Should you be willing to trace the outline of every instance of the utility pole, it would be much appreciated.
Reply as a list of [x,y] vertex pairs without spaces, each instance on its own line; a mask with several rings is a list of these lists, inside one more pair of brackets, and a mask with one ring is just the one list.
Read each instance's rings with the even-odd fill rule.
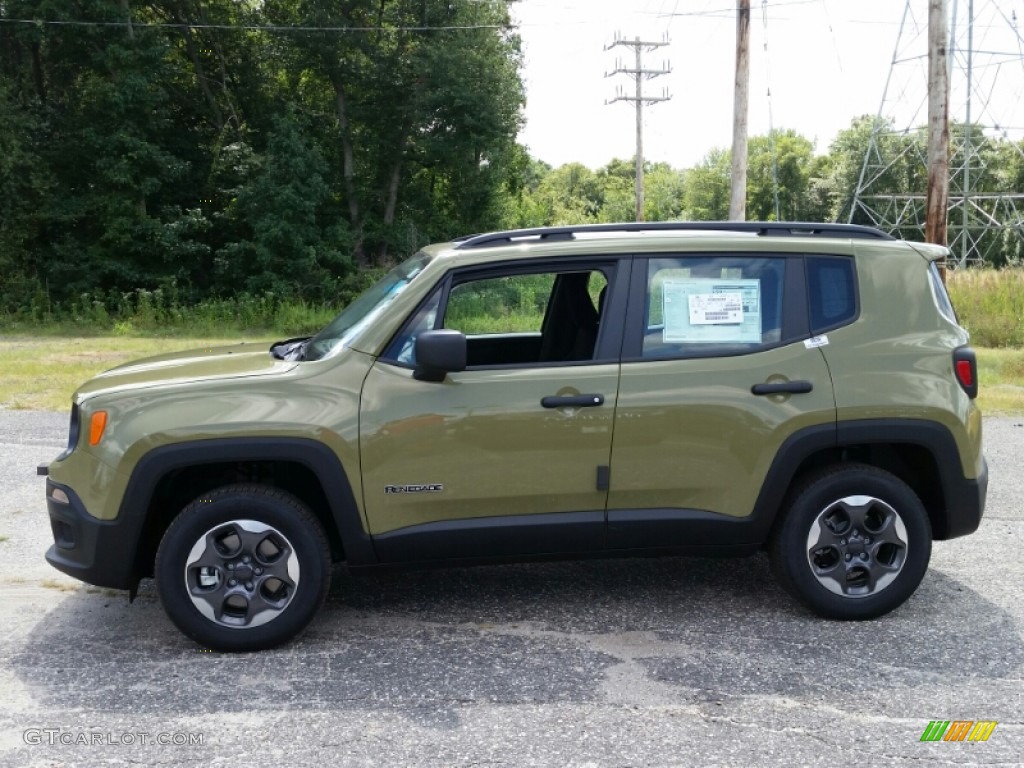
[[745,221],[745,213],[747,172],[748,138],[749,68],[750,63],[749,48],[750,24],[750,0],[739,0],[737,11],[737,38],[734,98],[734,121],[731,166],[731,191],[729,217],[730,221]]
[[948,115],[949,85],[947,19],[947,0],[929,0],[928,32],[929,36],[928,133],[928,149],[927,153],[928,177],[926,197],[925,236],[926,242],[945,245],[947,241],[947,215],[949,188],[949,132]]
[[634,102],[636,111],[636,221],[640,222],[644,220],[643,152],[642,129],[642,114],[643,106],[669,100],[671,97],[665,88],[660,96],[650,96],[643,93],[643,82],[658,76],[671,73],[671,67],[666,61],[660,69],[644,69],[642,63],[642,51],[651,52],[670,43],[667,36],[663,40],[654,42],[650,41],[641,41],[638,36],[632,41],[617,37],[611,45],[605,47],[605,51],[618,46],[633,47],[635,54],[635,68],[624,67],[620,61],[616,61],[616,68],[604,76],[609,77],[619,74],[627,74],[635,80],[635,96],[627,96],[620,88],[614,99],[604,102],[609,104],[621,101]]

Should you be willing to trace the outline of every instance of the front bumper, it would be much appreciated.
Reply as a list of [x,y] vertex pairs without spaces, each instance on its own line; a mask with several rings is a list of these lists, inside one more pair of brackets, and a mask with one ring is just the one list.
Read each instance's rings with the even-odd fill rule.
[[[46,479],[46,497],[54,543],[46,553],[46,559],[51,565],[64,573],[87,583],[107,588],[134,590],[139,580],[135,565],[136,550],[140,532],[139,525],[124,519],[109,521],[98,520],[88,513],[80,499],[71,488]],[[67,503],[54,499],[53,492],[58,489],[67,495]]]

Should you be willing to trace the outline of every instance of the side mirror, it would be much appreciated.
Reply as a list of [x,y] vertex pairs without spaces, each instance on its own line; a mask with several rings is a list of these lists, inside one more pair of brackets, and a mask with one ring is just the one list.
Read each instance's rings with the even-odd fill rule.
[[421,332],[416,338],[415,347],[416,366],[413,376],[418,380],[441,382],[448,373],[465,370],[467,362],[467,342],[464,334],[458,330],[442,329]]

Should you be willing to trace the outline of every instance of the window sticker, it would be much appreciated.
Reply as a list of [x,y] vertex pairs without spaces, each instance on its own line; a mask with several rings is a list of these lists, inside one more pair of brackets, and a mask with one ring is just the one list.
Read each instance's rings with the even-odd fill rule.
[[738,324],[743,322],[743,294],[738,292],[728,293],[690,294],[688,298],[689,314],[689,321],[691,325],[725,324]]
[[666,280],[663,284],[663,315],[664,319],[663,342],[671,343],[761,343],[761,317],[760,280],[736,278],[726,279],[704,278]]

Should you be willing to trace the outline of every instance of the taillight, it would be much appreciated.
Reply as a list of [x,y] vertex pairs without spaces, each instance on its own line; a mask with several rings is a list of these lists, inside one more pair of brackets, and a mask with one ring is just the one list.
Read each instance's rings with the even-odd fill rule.
[[961,347],[953,352],[953,368],[957,381],[968,396],[973,399],[977,397],[978,389],[977,364],[974,350],[969,347]]

